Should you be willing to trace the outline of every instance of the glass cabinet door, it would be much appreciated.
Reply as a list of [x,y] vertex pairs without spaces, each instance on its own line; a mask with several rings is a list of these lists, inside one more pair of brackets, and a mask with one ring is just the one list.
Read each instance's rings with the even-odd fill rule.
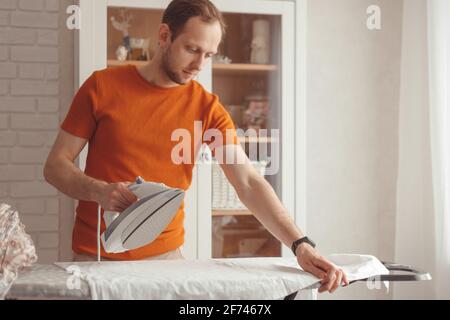
[[[281,46],[280,41],[281,17],[276,15],[265,15],[230,13],[223,13],[227,26],[227,31],[217,55],[213,57],[212,70],[212,92],[218,95],[220,100],[231,116],[238,131],[242,147],[259,173],[265,177],[281,199],[281,161],[280,157],[281,107],[281,81],[280,72]],[[247,208],[241,202],[217,163],[212,163],[212,234],[211,257],[216,258],[281,256],[281,243],[269,233]]]

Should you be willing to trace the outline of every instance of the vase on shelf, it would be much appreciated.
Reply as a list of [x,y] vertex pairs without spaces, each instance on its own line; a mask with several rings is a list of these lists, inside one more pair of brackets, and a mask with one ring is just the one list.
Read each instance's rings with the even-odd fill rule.
[[268,64],[270,60],[270,21],[263,19],[258,19],[253,21],[253,39],[251,45],[251,53],[250,62],[256,64]]

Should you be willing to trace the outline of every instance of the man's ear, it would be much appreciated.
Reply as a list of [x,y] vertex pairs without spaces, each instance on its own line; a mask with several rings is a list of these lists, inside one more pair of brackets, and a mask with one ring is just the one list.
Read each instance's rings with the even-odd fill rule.
[[166,24],[164,23],[160,25],[158,36],[158,42],[161,47],[164,47],[170,44],[171,40],[171,34],[172,36],[169,26]]

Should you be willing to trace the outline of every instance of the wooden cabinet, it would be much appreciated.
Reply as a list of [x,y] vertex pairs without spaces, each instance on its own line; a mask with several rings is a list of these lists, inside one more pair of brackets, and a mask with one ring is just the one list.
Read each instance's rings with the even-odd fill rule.
[[[295,38],[294,3],[282,1],[232,0],[211,1],[222,11],[228,27],[227,33],[216,57],[209,62],[196,79],[208,90],[218,95],[222,103],[229,112],[237,128],[242,129],[241,144],[249,155],[257,155],[250,160],[267,163],[266,178],[290,214],[295,213],[295,81]],[[212,174],[211,163],[198,163],[195,167],[192,184],[185,198],[186,222],[186,242],[183,249],[185,256],[192,258],[257,256],[280,256],[287,252],[285,247],[267,231],[249,211],[241,207],[233,207],[233,202],[214,201],[217,196],[217,177]],[[79,84],[94,70],[126,64],[143,64],[149,61],[137,61],[137,57],[142,58],[142,50],[137,50],[130,60],[118,61],[115,51],[122,42],[122,34],[113,28],[111,21],[120,17],[121,9],[125,8],[132,16],[130,37],[148,39],[147,58],[151,59],[155,49],[156,35],[163,11],[170,1],[118,0],[80,0],[86,23],[80,31],[79,48]],[[256,135],[248,135],[248,129],[253,129]],[[84,159],[80,157],[82,169]]]

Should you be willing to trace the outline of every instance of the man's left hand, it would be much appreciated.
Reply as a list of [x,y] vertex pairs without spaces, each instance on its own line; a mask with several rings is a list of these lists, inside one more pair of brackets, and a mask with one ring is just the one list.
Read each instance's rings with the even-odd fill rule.
[[319,293],[326,291],[332,293],[342,284],[346,287],[349,283],[346,275],[342,269],[338,268],[315,251],[313,247],[306,243],[302,243],[297,250],[297,261],[304,271],[309,272],[321,280],[321,286],[319,289]]

